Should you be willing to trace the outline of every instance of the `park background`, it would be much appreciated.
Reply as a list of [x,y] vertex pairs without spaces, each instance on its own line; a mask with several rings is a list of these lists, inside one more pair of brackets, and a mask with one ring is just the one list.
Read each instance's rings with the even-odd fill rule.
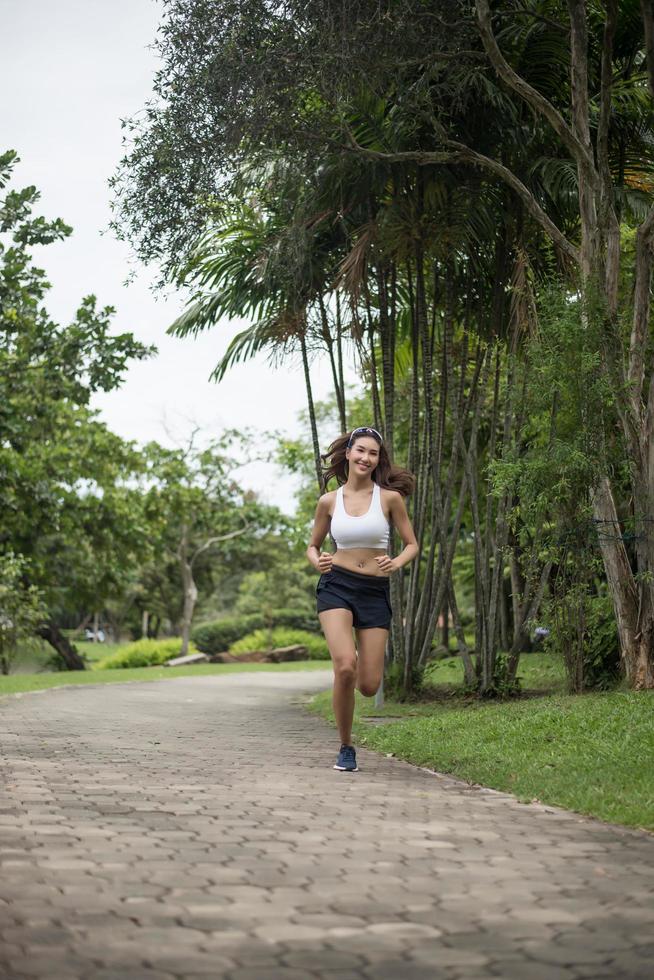
[[[478,781],[651,828],[652,786],[643,763],[651,752],[654,643],[651,288],[653,219],[652,13],[646,3],[613,5],[570,19],[563,4],[528,3],[514,19],[458,5],[361,5],[347,18],[338,4],[262,9],[258,4],[122,3],[96,4],[5,5],[4,82],[25,78],[20,94],[3,108],[2,395],[2,691],[55,684],[165,676],[170,655],[198,650],[211,657],[303,645],[308,669],[327,657],[313,614],[314,575],[303,554],[320,482],[319,454],[339,431],[370,422],[382,430],[395,459],[419,477],[410,509],[422,548],[419,562],[393,581],[394,624],[387,667],[385,709],[361,706],[359,736],[369,744]],[[396,723],[372,728],[364,718],[375,710]],[[87,629],[104,643],[80,641]]]

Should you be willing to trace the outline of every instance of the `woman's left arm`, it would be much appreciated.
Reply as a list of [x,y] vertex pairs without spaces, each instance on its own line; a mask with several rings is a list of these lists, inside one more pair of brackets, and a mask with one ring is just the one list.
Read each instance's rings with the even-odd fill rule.
[[404,547],[400,554],[393,558],[386,555],[374,558],[382,571],[391,572],[395,571],[416,558],[418,554],[418,546],[414,531],[401,494],[392,490],[389,494],[389,515],[403,542]]

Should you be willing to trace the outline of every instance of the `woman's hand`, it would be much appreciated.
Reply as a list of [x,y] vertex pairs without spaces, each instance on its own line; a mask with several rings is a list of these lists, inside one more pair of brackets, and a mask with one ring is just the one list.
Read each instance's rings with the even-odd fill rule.
[[318,570],[321,574],[331,571],[333,555],[327,552],[320,552],[317,565]]
[[391,573],[398,570],[398,567],[393,559],[386,555],[381,556],[375,556],[374,559],[377,563],[380,569],[385,572]]

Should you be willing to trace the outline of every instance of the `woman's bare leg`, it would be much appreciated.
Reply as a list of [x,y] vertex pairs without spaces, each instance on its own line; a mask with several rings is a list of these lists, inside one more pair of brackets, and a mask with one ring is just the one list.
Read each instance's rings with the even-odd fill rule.
[[388,630],[377,628],[371,628],[356,631],[358,655],[358,664],[357,687],[361,694],[367,697],[373,696],[377,692],[382,679],[384,668],[384,657],[388,634]]
[[332,609],[319,613],[320,623],[327,642],[334,669],[333,706],[337,725],[342,744],[351,745],[352,724],[354,709],[354,694],[357,675],[357,659],[352,630],[353,616],[347,609]]

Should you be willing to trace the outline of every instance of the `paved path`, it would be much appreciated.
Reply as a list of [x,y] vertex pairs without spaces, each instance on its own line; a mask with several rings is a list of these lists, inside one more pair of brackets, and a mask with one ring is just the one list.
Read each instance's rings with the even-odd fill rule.
[[333,771],[334,732],[298,707],[304,692],[328,686],[329,674],[296,672],[211,676],[138,684],[72,688],[0,700],[0,972],[2,980],[28,977],[52,980],[283,980],[414,980],[503,977],[507,980],[576,980],[580,978],[651,978],[654,972],[654,838],[476,788],[361,750],[361,773],[349,775]]

